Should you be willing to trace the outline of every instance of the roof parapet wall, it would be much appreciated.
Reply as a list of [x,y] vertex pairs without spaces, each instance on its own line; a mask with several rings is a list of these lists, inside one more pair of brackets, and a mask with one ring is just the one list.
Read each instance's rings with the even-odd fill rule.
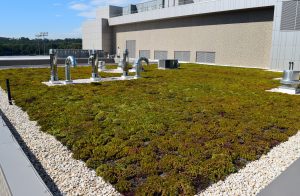
[[[156,3],[161,1],[164,4],[153,4],[153,0],[151,5],[147,2],[140,4],[135,5],[136,9],[133,9],[131,4],[130,14],[123,15],[124,8],[117,6],[118,10],[110,8],[109,21],[109,25],[112,26],[132,23],[165,19],[170,18],[174,18],[179,17],[196,15],[228,11],[246,9],[265,7],[275,6],[276,0],[175,0],[175,5],[170,5],[168,0],[155,0]],[[154,6],[153,9],[149,9],[149,7]],[[117,13],[122,15],[116,16]],[[123,9],[121,13],[120,8]]]

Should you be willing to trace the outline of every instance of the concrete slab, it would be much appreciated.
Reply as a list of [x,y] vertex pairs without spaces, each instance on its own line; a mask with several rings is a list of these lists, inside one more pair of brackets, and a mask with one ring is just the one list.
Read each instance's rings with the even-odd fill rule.
[[285,171],[278,177],[269,185],[258,194],[258,196],[285,196],[283,195],[292,196],[299,196],[300,194],[300,159],[299,159],[295,162]]
[[267,92],[274,92],[287,94],[292,95],[300,95],[300,93],[295,91],[295,89],[280,88],[273,88],[275,89],[267,90]]
[[[110,73],[123,73],[123,70],[121,69],[100,69],[97,71],[101,72]],[[131,73],[133,73],[137,71],[134,69],[131,69],[127,70]]]
[[73,80],[72,83],[68,83],[66,84],[65,81],[62,80],[53,82],[53,83],[49,81],[47,82],[41,82],[44,84],[48,86],[60,86],[64,85],[77,84],[82,84],[97,83],[101,82],[118,81],[131,80],[138,79],[133,76],[128,76],[124,77],[112,77],[102,78],[98,81],[93,81],[90,79],[81,79]]
[[0,116],[0,156],[1,178],[0,178],[2,186],[9,186],[7,187],[1,187],[6,189],[6,195],[10,195],[9,192],[14,196],[35,195],[46,196],[50,196],[52,195],[30,162],[21,148],[8,128]]

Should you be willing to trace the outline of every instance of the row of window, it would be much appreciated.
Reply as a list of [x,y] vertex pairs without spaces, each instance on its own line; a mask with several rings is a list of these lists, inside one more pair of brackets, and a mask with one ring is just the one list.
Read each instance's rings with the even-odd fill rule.
[[[215,52],[197,51],[196,54],[196,62],[205,63],[215,63],[216,54]],[[191,60],[191,52],[189,51],[175,51],[174,54],[174,58],[180,60],[178,61],[183,61],[190,62]],[[164,51],[156,50],[154,52],[154,59],[157,60],[164,59],[168,59],[168,51]],[[143,57],[150,58],[150,50],[139,50],[139,57]]]

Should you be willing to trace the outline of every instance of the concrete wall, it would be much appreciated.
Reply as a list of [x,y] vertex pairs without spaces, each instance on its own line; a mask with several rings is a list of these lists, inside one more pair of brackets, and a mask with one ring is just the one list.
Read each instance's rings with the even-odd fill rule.
[[196,62],[196,51],[201,51],[216,52],[216,64],[220,64],[257,67],[268,68],[270,64],[270,56],[272,36],[273,19],[274,11],[273,7],[222,13],[202,15],[172,19],[148,22],[114,26],[113,30],[114,40],[114,50],[119,46],[123,51],[125,48],[126,40],[136,40],[136,56],[140,50],[150,50],[150,57],[154,60],[154,50],[164,50],[168,51],[168,58],[174,58],[174,51],[191,51],[191,62]]
[[93,49],[102,50],[102,25],[101,20],[89,20],[84,23],[82,27],[82,49],[90,50]]
[[103,50],[107,52],[111,53],[112,47],[111,49],[112,44],[112,40],[111,35],[112,33],[108,23],[108,19],[100,18],[102,19],[99,19],[87,21],[83,24],[82,29],[82,49],[91,50],[93,49],[98,50]]

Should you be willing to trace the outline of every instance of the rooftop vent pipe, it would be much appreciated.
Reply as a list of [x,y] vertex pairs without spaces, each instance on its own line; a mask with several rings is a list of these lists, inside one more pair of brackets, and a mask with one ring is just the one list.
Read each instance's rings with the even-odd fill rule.
[[295,90],[296,95],[298,93],[300,93],[300,71],[294,71],[294,62],[289,62],[289,70],[284,70],[283,73],[283,77],[281,81],[279,82],[282,84],[281,88],[289,89],[294,90]]
[[147,58],[143,57],[140,58],[135,60],[133,68],[134,66],[136,73],[135,77],[136,79],[141,77],[142,63],[142,61],[144,61],[148,64],[146,65],[149,65],[149,60]]
[[63,83],[67,84],[71,84],[73,81],[71,79],[71,72],[70,68],[71,66],[76,67],[77,65],[76,66],[76,61],[74,57],[73,56],[69,56],[66,58],[65,65],[65,82]]
[[93,51],[92,50],[91,56],[89,58],[89,63],[91,63],[92,67],[92,77],[90,79],[93,81],[100,81],[101,79],[98,72],[98,67],[99,63],[98,54]]
[[52,83],[56,81],[58,81],[57,66],[57,56],[55,50],[51,49],[49,50],[50,58],[50,63],[51,73],[50,82]]

